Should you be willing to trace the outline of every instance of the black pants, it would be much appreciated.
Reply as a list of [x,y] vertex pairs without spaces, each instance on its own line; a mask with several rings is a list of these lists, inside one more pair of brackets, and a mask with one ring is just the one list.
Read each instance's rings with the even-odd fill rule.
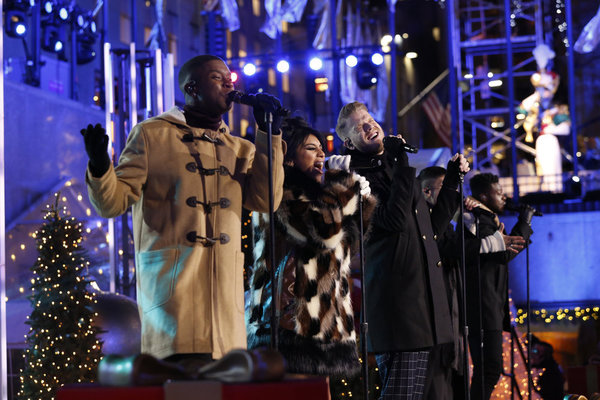
[[453,373],[452,362],[454,358],[454,343],[441,344],[434,345],[430,352],[427,367],[427,373],[423,398],[427,400],[450,400],[454,399],[452,387],[452,379]]
[[[480,330],[476,331],[471,331],[469,337],[469,345],[474,369],[471,384],[471,400],[489,400],[496,384],[503,370],[502,347],[503,338],[501,330],[484,330],[483,347],[483,370],[481,366]],[[483,392],[482,389],[482,378],[483,380]]]

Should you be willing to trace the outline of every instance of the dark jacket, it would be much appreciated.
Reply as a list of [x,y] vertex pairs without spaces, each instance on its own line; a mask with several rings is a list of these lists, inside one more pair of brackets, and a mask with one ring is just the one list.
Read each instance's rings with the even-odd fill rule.
[[457,189],[458,177],[447,175],[435,206],[430,209],[424,198],[412,167],[400,165],[386,156],[373,157],[351,151],[354,165],[381,165],[377,167],[357,170],[369,180],[373,193],[378,197],[378,204],[371,220],[369,239],[365,242],[366,264],[366,303],[370,349],[375,352],[412,351],[429,347],[439,343],[453,343],[453,336],[448,303],[444,286],[442,265],[436,243],[437,235],[445,230],[460,201]]
[[[468,257],[466,276],[467,304],[467,320],[470,330],[479,329],[479,309],[478,292],[481,291],[481,314],[484,330],[510,330],[510,317],[508,309],[508,262],[517,255],[507,250],[498,252],[482,254],[479,257],[481,287],[478,286],[477,275],[477,269],[478,265],[476,257]],[[496,214],[488,210],[482,209],[477,214],[478,228],[472,226],[465,230],[465,236],[483,238],[489,235],[493,235],[499,228],[499,222]],[[527,242],[533,232],[529,224],[519,219],[511,231],[510,236],[522,236]]]
[[[286,167],[283,200],[275,215],[275,252],[280,341],[279,350],[287,360],[289,372],[340,376],[347,377],[357,374],[360,369],[356,348],[356,335],[350,293],[350,260],[358,250],[359,236],[359,216],[358,197],[360,186],[356,175],[340,170],[327,171],[323,186],[294,167]],[[255,258],[246,310],[248,337],[248,347],[268,346],[270,340],[271,286],[269,277],[270,265],[267,261],[268,215],[254,214],[255,236]],[[363,219],[365,227],[375,204],[375,198],[371,195],[363,198]]]

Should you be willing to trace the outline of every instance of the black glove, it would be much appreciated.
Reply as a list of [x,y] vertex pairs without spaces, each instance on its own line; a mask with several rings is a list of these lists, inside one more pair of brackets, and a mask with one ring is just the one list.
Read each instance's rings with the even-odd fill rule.
[[447,171],[443,183],[448,188],[455,190],[458,188],[460,177],[460,158],[458,157],[455,161],[450,160],[447,165]]
[[528,205],[522,203],[521,208],[521,209],[519,213],[519,220],[529,225],[531,224],[532,217],[533,217],[536,211],[534,208]]
[[267,126],[266,115],[270,112],[273,117],[272,125],[271,126],[273,135],[277,135],[280,133],[280,129],[284,116],[282,112],[281,113],[282,107],[280,101],[275,97],[266,93],[259,93],[251,96],[255,98],[253,109],[253,114],[259,129],[265,132],[267,131]]
[[82,129],[81,133],[84,139],[86,152],[89,158],[89,168],[93,177],[101,177],[110,168],[110,159],[107,153],[108,143],[108,137],[105,133],[105,129],[98,123],[95,127],[90,124],[86,128]]
[[391,157],[399,166],[404,167],[408,167],[409,165],[408,161],[408,157],[405,151],[399,138],[391,138],[394,139],[399,139],[397,140],[383,140],[385,152],[387,153],[388,157]]

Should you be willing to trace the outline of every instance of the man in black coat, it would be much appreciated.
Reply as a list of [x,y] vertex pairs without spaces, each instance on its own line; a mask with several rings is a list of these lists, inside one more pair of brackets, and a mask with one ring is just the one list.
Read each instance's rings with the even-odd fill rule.
[[[471,389],[471,400],[489,399],[503,370],[502,349],[502,330],[510,331],[510,316],[508,308],[508,262],[516,256],[533,232],[530,225],[534,210],[524,206],[509,236],[519,236],[518,240],[510,240],[507,246],[503,241],[501,247],[480,255],[475,261],[467,263],[466,283],[467,295],[467,320],[469,328],[469,345],[474,367]],[[506,200],[497,176],[489,173],[483,173],[471,177],[470,184],[473,197],[481,203],[476,212],[466,213],[464,219],[466,227],[464,235],[483,238],[494,234],[503,228],[496,215],[504,211]],[[480,350],[483,339],[483,356]]]
[[402,139],[388,141],[384,149],[383,143],[384,131],[370,115],[364,103],[353,102],[343,107],[339,115],[336,130],[352,158],[351,166],[369,180],[373,192],[379,200],[371,221],[369,237],[365,243],[366,257],[366,310],[369,327],[369,348],[375,353],[383,384],[382,399],[422,399],[429,349],[437,343],[454,343],[449,307],[444,288],[442,265],[436,243],[437,235],[446,229],[460,201],[458,191],[459,171],[468,172],[468,164],[462,155],[455,155],[448,165],[448,172],[434,208],[428,207],[416,178],[415,169],[408,165],[408,158],[401,145]]
[[[462,288],[461,252],[460,229],[455,231],[453,225],[448,225],[447,230],[438,236],[437,244],[442,260],[446,290],[452,318],[452,324],[454,332],[454,344],[448,343],[434,346],[430,351],[428,375],[425,386],[425,400],[440,400],[461,399],[465,398],[464,365],[464,351],[462,329],[464,318],[461,307],[463,294]],[[516,253],[522,248],[523,238],[518,236],[509,236],[502,233],[504,227],[501,223],[499,230],[488,236],[480,238],[468,234],[464,239],[465,253],[467,263],[476,261],[480,254],[493,252],[513,244],[512,251]],[[440,166],[431,166],[420,171],[418,177],[424,197],[429,205],[433,207],[436,203],[447,171]],[[479,201],[469,196],[464,199],[465,209],[470,211],[481,205]]]

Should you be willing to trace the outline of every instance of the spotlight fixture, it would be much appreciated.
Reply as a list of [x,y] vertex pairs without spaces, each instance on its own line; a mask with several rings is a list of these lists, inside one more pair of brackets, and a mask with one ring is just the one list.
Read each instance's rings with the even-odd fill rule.
[[373,64],[378,66],[382,64],[384,60],[383,55],[380,53],[377,52],[371,55],[371,61]]
[[26,0],[10,0],[5,3],[4,12],[5,10],[5,29],[8,36],[16,38],[21,38],[25,36],[28,30],[27,21],[27,13],[32,5]]
[[356,56],[351,54],[345,58],[345,62],[347,66],[352,68],[356,66],[358,62],[358,60]]
[[257,72],[257,68],[256,67],[253,63],[246,63],[248,64],[244,65],[243,70],[244,74],[248,76],[252,76]]
[[6,10],[5,15],[5,26],[6,34],[11,37],[15,38],[19,38],[24,37],[27,31],[27,27],[25,17],[25,12],[20,10]]
[[285,73],[289,71],[290,67],[289,63],[288,61],[284,59],[279,61],[276,66],[278,72],[279,71],[281,73]]
[[64,50],[64,30],[56,25],[52,24],[44,24],[42,29],[43,31],[43,35],[42,39],[41,46],[44,50],[51,52],[60,53]]
[[42,9],[44,14],[49,15],[53,13],[54,9],[54,1],[51,0],[47,0],[43,2],[43,6]]
[[317,71],[321,70],[323,66],[323,62],[320,58],[315,56],[316,57],[312,57],[309,62],[309,66],[313,71]]
[[58,16],[61,21],[66,22],[69,18],[70,13],[69,12],[68,8],[64,5],[61,5],[58,10]]
[[357,84],[359,88],[364,90],[369,89],[376,84],[378,79],[377,74],[377,67],[369,60],[362,60],[357,64],[356,71],[356,78]]
[[96,51],[95,47],[97,39],[96,28],[95,22],[90,11],[85,11],[76,7],[72,13],[77,32],[76,39],[77,63],[80,64],[85,64],[92,61],[96,55]]

